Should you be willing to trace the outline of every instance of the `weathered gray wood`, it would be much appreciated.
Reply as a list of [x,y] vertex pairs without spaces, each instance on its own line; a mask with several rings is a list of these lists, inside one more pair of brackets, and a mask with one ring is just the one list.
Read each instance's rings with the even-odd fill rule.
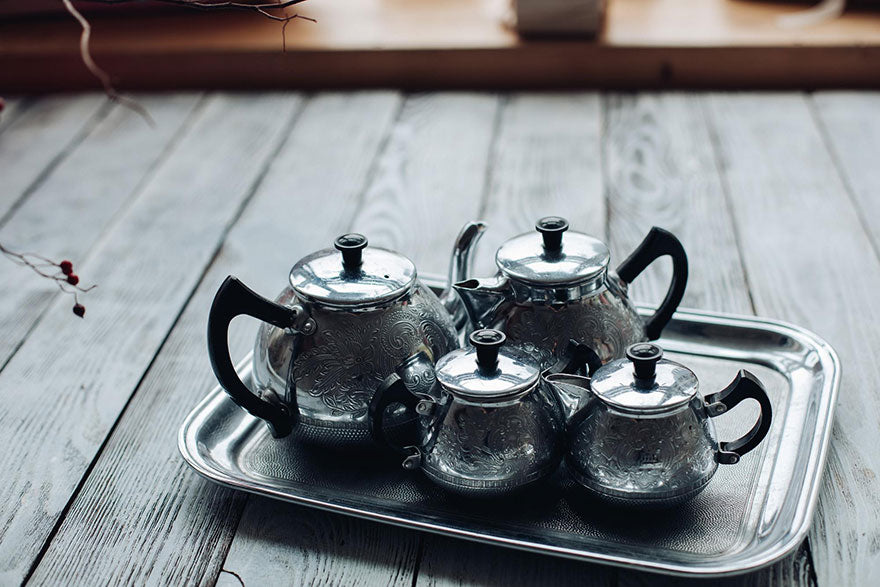
[[856,202],[862,221],[870,232],[876,249],[880,250],[880,167],[880,92],[823,92],[813,95],[813,102],[818,113],[820,124],[847,186]]
[[81,271],[102,285],[91,294],[86,320],[75,320],[67,311],[69,299],[58,299],[0,375],[0,445],[17,448],[0,453],[0,467],[5,476],[0,492],[0,584],[17,583],[25,577],[81,480],[202,274],[199,269],[209,263],[227,228],[277,148],[298,101],[294,96],[218,96],[211,99],[187,134],[112,230],[85,262]]
[[542,216],[559,215],[566,216],[574,229],[604,237],[606,212],[602,192],[600,161],[598,149],[600,132],[599,96],[592,94],[525,94],[511,96],[504,107],[489,178],[489,196],[481,215],[487,220],[489,226],[480,244],[475,263],[475,272],[479,275],[492,275],[495,271],[494,254],[500,244],[515,235],[532,230],[536,221]]
[[376,523],[261,498],[251,498],[248,505],[248,513],[238,526],[235,541],[219,577],[218,585],[222,587],[237,587],[243,585],[383,585],[403,587],[411,585],[418,555],[419,534]]
[[20,115],[26,109],[28,102],[26,99],[1,96],[5,102],[5,106],[2,112],[0,112],[0,133],[11,123],[13,119]]
[[[566,215],[575,227],[603,234],[605,217],[599,164],[600,126],[598,95],[591,93],[566,95],[513,95],[504,105],[489,171],[489,188],[483,216],[490,226],[479,260],[482,271],[491,271],[491,261],[498,243],[511,236],[531,229],[538,217],[550,214]],[[574,563],[550,557],[530,555],[497,547],[425,535],[422,558],[417,579],[417,585],[489,584],[507,585],[612,584],[613,572],[600,566]]]
[[880,385],[880,364],[873,357],[872,350],[880,347],[880,310],[875,303],[880,286],[880,263],[812,116],[804,96],[792,94],[711,95],[707,101],[755,307],[759,314],[782,318],[814,329],[836,347],[845,368],[819,504],[809,538],[819,585],[874,584],[880,581],[880,557],[877,553],[880,484],[876,472],[880,467],[880,455],[871,439],[876,436],[880,404],[876,391]]
[[[179,94],[171,96],[141,96],[137,98],[156,121],[156,127],[147,126],[140,115],[118,105],[53,169],[10,216],[8,221],[0,230],[0,241],[17,251],[35,251],[58,261],[67,258],[77,263],[100,238],[119,213],[125,208],[173,140],[198,101],[198,94]],[[5,334],[0,340],[0,365],[4,365],[59,291],[55,283],[32,274],[31,270],[4,261],[0,266],[0,330]],[[83,272],[83,283],[87,284],[91,276]],[[82,299],[87,303],[89,295]]]
[[445,273],[454,238],[463,224],[478,215],[484,190],[485,172],[498,104],[497,96],[482,94],[439,93],[408,98],[379,162],[373,179],[352,226],[353,230],[365,233],[373,244],[399,251],[410,257],[421,272]]
[[[751,315],[753,311],[734,229],[701,102],[698,96],[683,94],[635,95],[612,95],[606,98],[603,152],[607,168],[606,187],[609,209],[609,235],[614,261],[621,260],[638,245],[651,226],[658,225],[672,231],[683,243],[689,255],[690,278],[682,306]],[[792,584],[795,579],[803,579],[802,584],[809,584],[810,574],[802,571],[808,567],[809,551],[803,546],[797,553],[765,571],[727,580],[725,584],[767,584],[782,576]],[[630,292],[638,300],[659,303],[668,285],[669,267],[650,268],[634,282]],[[618,579],[619,585],[697,585],[700,581],[675,578],[660,578],[651,574],[621,571]]]
[[[174,440],[182,419],[215,383],[205,352],[204,325],[214,292],[225,275],[233,272],[259,292],[272,296],[284,286],[286,274],[292,262],[348,228],[372,161],[398,107],[399,98],[395,93],[323,94],[309,101],[240,219],[236,223],[109,440],[33,577],[35,583],[131,582],[138,584],[211,584],[217,579],[244,505],[244,494],[223,489],[200,478],[180,460]],[[371,530],[353,521],[348,527],[315,513],[307,525],[312,533],[327,537],[325,546],[312,545],[307,557],[321,566],[332,565],[335,556],[343,556],[336,543],[359,545],[346,551],[347,572],[359,573],[355,559]],[[232,573],[276,573],[276,582],[288,582],[287,565],[298,559],[292,554],[275,560],[265,557],[230,559]],[[236,548],[245,553],[256,546],[284,553],[300,553],[296,536],[281,537],[250,534],[236,538]],[[271,519],[282,514],[295,518],[295,510],[275,501],[249,508],[241,527],[262,526],[261,510]],[[246,321],[233,328],[229,338],[234,355],[244,354],[253,343],[256,322]],[[234,576],[223,572],[221,581]]]
[[103,94],[92,93],[72,96],[59,96],[40,99],[24,111],[21,116],[14,117],[0,135],[0,177],[2,181],[0,192],[0,224],[11,208],[67,153],[110,108]]

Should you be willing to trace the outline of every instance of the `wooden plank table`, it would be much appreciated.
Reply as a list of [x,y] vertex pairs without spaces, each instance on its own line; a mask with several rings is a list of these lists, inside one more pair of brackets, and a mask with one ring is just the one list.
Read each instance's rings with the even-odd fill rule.
[[[94,94],[12,98],[0,121],[0,243],[74,261],[83,280],[100,286],[83,298],[88,310],[84,321],[72,316],[70,298],[13,263],[0,262],[0,445],[0,585],[175,584],[267,585],[304,583],[423,585],[472,584],[655,585],[656,576],[520,553],[366,522],[249,496],[205,482],[177,454],[176,433],[183,418],[214,383],[205,351],[204,328],[210,301],[222,278],[233,272],[267,296],[282,288],[290,264],[348,229],[368,233],[371,242],[408,253],[423,272],[445,273],[451,241],[462,222],[481,217],[491,223],[476,266],[482,273],[491,269],[491,251],[507,235],[529,229],[538,215],[565,214],[575,227],[607,238],[616,260],[631,250],[653,223],[678,233],[691,257],[691,278],[684,306],[780,318],[812,328],[837,348],[845,369],[826,473],[811,534],[795,554],[767,569],[719,584],[876,585],[880,580],[880,455],[876,442],[880,412],[880,330],[880,199],[880,93],[759,94],[437,93],[414,95],[382,91],[347,93],[175,94],[137,96],[158,122],[152,130],[135,114]],[[667,267],[651,269],[633,288],[637,300],[658,300]],[[230,333],[234,354],[244,354],[252,343],[256,324],[244,321]],[[695,581],[662,578],[664,584],[689,584]]]

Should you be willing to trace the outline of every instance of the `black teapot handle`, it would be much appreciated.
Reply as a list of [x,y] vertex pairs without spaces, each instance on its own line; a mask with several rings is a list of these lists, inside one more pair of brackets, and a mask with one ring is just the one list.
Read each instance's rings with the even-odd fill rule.
[[762,384],[753,374],[746,370],[740,370],[733,382],[720,392],[706,396],[707,411],[712,418],[732,409],[742,401],[749,398],[757,400],[760,406],[760,413],[757,421],[751,429],[742,437],[732,442],[719,442],[718,462],[725,464],[734,464],[738,462],[741,456],[758,446],[770,430],[772,417],[772,406],[769,398]]
[[422,400],[408,389],[399,375],[393,372],[377,388],[370,403],[368,412],[371,435],[374,441],[380,445],[391,449],[405,457],[403,467],[408,470],[418,468],[420,461],[420,451],[414,446],[407,446],[399,445],[390,441],[385,433],[384,418],[387,407],[394,403],[401,403],[409,410],[414,410],[418,413],[418,404]]
[[266,421],[273,436],[279,438],[291,433],[293,422],[289,409],[273,394],[260,397],[251,392],[238,376],[230,356],[228,341],[228,331],[231,321],[238,315],[248,315],[271,324],[279,328],[293,328],[303,321],[304,310],[300,307],[289,308],[275,303],[255,293],[233,276],[228,276],[217,291],[209,313],[207,330],[208,350],[213,371],[221,385],[235,403],[253,415]]
[[667,255],[671,257],[673,265],[673,272],[671,282],[663,302],[652,317],[646,323],[645,329],[648,340],[655,340],[659,338],[662,331],[669,321],[683,298],[688,276],[688,262],[686,253],[680,241],[671,233],[658,227],[653,227],[643,241],[617,269],[618,276],[626,283],[630,283],[654,261],[660,257]]
[[578,374],[583,371],[585,375],[592,376],[598,368],[602,367],[602,361],[598,354],[590,347],[585,344],[570,338],[565,352],[554,364],[544,370],[543,375],[560,374]]

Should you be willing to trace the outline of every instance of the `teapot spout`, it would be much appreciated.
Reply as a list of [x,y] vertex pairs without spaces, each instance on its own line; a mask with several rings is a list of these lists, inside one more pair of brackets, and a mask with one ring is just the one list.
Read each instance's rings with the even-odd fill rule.
[[504,314],[514,298],[514,291],[508,279],[502,276],[487,279],[471,279],[456,283],[453,287],[460,298],[468,317],[476,328],[492,328],[503,318]]
[[455,283],[468,279],[470,270],[471,259],[476,246],[487,226],[486,224],[480,221],[469,222],[463,226],[456,239],[450,262],[449,271],[446,287],[440,296],[440,301],[453,318],[456,328],[461,331],[468,319],[466,311],[458,295],[453,287]]
[[584,406],[589,400],[591,396],[590,379],[584,376],[563,373],[544,374],[545,381],[550,384],[557,396],[564,410],[566,421],[571,423],[575,415],[583,410]]

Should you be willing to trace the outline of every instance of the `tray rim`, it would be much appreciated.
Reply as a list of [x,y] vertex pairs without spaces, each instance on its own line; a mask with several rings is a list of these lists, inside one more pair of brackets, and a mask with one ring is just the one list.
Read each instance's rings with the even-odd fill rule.
[[[723,562],[694,566],[685,563],[645,561],[638,558],[592,552],[571,548],[487,535],[483,532],[469,531],[351,506],[331,503],[317,498],[293,494],[269,487],[256,480],[249,486],[242,483],[241,479],[209,465],[198,456],[194,422],[216,401],[229,401],[219,384],[187,415],[178,433],[178,449],[186,463],[205,479],[233,489],[240,490],[322,510],[442,535],[597,564],[603,564],[661,574],[697,578],[708,578],[738,575],[754,571],[774,563],[796,550],[807,536],[815,513],[828,453],[841,376],[841,366],[838,354],[828,342],[810,330],[785,321],[747,315],[682,308],[675,312],[674,318],[712,324],[722,324],[762,328],[800,340],[818,351],[822,369],[830,375],[821,388],[826,412],[817,414],[816,427],[821,429],[821,435],[814,435],[813,450],[818,450],[818,458],[809,460],[816,467],[813,482],[803,484],[798,494],[795,521],[800,520],[799,524],[786,532],[781,539],[769,544],[749,559],[747,565],[732,566]],[[237,365],[238,371],[249,364],[252,353],[248,353]],[[656,306],[637,304],[640,313],[652,312]],[[254,418],[254,426],[260,422]]]

